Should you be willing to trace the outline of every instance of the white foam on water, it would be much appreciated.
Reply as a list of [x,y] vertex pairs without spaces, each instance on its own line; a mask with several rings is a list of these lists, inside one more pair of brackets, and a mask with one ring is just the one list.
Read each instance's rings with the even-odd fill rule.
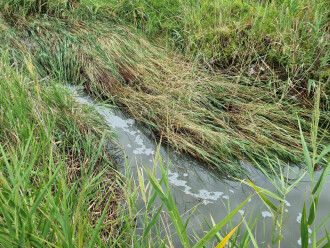
[[[154,154],[154,150],[146,147],[144,144],[142,137],[138,134],[140,132],[132,130],[131,131],[132,125],[136,122],[132,119],[124,119],[111,113],[108,108],[96,107],[96,109],[105,119],[111,127],[117,129],[121,129],[132,136],[135,137],[134,143],[141,147],[135,147],[133,151],[134,154],[139,155],[143,155],[141,154],[148,155],[152,155]],[[129,147],[132,147],[131,143],[130,146],[126,145]]]
[[[301,246],[302,245],[302,241],[300,236],[299,240],[297,240],[298,245]],[[310,238],[309,240],[308,238],[308,244],[311,244],[312,243]]]
[[234,190],[230,189],[229,191],[234,194],[235,193]]
[[229,196],[228,195],[224,195],[223,197],[222,195],[222,198],[227,199],[229,199]]
[[90,106],[94,105],[94,103],[91,99],[81,98],[83,97],[78,97],[76,98],[79,103],[84,104]]
[[241,213],[239,214],[244,215],[245,211],[243,210],[239,210],[238,213]]
[[128,131],[130,135],[131,134],[133,136],[134,136],[138,133],[135,131]]
[[128,125],[125,120],[118,116],[116,116],[111,114],[110,115],[108,111],[102,111],[104,110],[98,112],[103,115],[112,128],[120,128],[124,130],[124,131],[128,131],[129,126]]
[[261,212],[262,216],[262,217],[266,218],[267,217],[272,217],[271,213],[268,211],[263,211]]
[[133,153],[137,155],[143,154],[148,155],[152,155],[154,154],[154,150],[146,148],[143,144],[142,146],[133,150]]
[[187,181],[178,179],[179,176],[177,172],[172,173],[172,172],[169,171],[169,177],[168,177],[170,182],[174,184],[176,186],[188,187],[187,185]]
[[[94,104],[93,100],[88,97],[83,97],[79,96],[79,93],[77,88],[73,86],[68,86],[69,89],[73,91],[74,94],[76,94],[75,99],[79,102],[83,104],[86,104],[90,106],[95,106],[95,108],[98,112],[98,113],[102,115],[110,127],[114,128],[115,129],[121,129],[126,132],[132,136],[135,136],[134,144],[135,143],[141,147],[136,147],[133,151],[134,154],[139,155],[143,154],[148,155],[153,155],[155,151],[149,148],[148,148],[144,145],[143,140],[139,134],[137,133],[141,133],[140,130],[136,131],[135,130],[131,130],[133,124],[134,125],[135,124],[135,120],[131,119],[126,119],[126,120],[112,113],[109,108],[107,108],[104,106],[99,106]],[[132,147],[132,145],[127,143],[127,147]]]
[[297,222],[300,223],[301,223],[302,213],[298,213],[298,215],[296,219]]
[[288,207],[292,206],[291,205],[286,199],[285,201],[285,205]]
[[209,203],[213,203],[212,202],[207,200],[203,200],[202,204],[204,205],[208,205]]
[[224,192],[211,192],[204,189],[199,190],[199,193],[195,194],[191,194],[194,196],[202,199],[214,200],[214,201],[218,200],[223,193]]
[[184,187],[183,192],[187,194],[203,200],[203,204],[206,205],[210,203],[211,203],[210,200],[215,201],[219,199],[223,194],[223,192],[211,192],[205,189],[201,189],[196,193],[191,192],[191,187],[187,185],[187,181],[179,179],[179,174],[176,172],[171,172],[169,169],[168,174],[168,179],[171,184],[178,187]]
[[143,141],[140,135],[137,135],[134,142],[139,145],[143,145]]
[[299,240],[297,240],[298,245],[300,245],[301,247],[302,243],[301,238],[300,236]]
[[130,125],[134,125],[135,121],[134,119],[128,119],[127,118],[126,123]]

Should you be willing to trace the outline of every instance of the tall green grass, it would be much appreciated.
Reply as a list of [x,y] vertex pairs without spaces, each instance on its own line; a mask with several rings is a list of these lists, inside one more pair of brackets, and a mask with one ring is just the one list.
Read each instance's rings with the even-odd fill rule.
[[0,7],[2,8],[2,11],[5,16],[9,16],[13,18],[26,17],[30,15],[43,14],[62,16],[62,17],[66,15],[66,12],[69,13],[75,10],[78,6],[79,0],[21,0],[9,0],[1,3]]
[[100,246],[106,241],[112,243],[118,230],[113,228],[116,224],[117,207],[120,199],[120,179],[115,171],[115,167],[110,156],[105,153],[105,140],[112,142],[112,133],[105,130],[103,120],[90,109],[83,109],[75,103],[62,87],[57,86],[53,81],[40,78],[35,72],[34,68],[27,60],[25,66],[18,67],[10,63],[10,55],[1,49],[2,55],[0,61],[0,199],[0,243],[2,247],[91,247]]

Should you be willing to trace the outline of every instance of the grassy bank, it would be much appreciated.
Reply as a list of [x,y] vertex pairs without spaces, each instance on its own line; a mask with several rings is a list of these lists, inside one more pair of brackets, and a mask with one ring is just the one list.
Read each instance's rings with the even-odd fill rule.
[[[153,204],[157,195],[169,212],[163,219],[170,217],[180,241],[187,248],[192,243],[203,245],[214,237],[224,244],[227,233],[217,234],[240,208],[235,209],[226,219],[213,227],[205,236],[190,240],[185,231],[186,227],[171,197],[165,168],[160,182],[147,170],[149,186],[145,185],[141,174],[138,185],[126,178],[124,186],[115,170],[112,156],[106,152],[106,142],[113,142],[113,135],[93,108],[78,106],[60,84],[82,84],[88,93],[118,105],[153,132],[157,139],[168,143],[179,152],[187,152],[227,175],[243,175],[238,161],[259,162],[265,174],[287,161],[308,167],[313,189],[308,219],[305,208],[301,230],[305,247],[309,237],[307,226],[313,223],[320,191],[329,173],[329,164],[326,159],[330,141],[328,102],[329,89],[328,60],[328,11],[321,0],[296,2],[292,1],[266,2],[223,1],[219,6],[212,1],[166,1],[10,0],[0,3],[0,159],[0,226],[0,242],[2,246],[41,247],[121,247],[172,246],[172,233],[163,234],[159,217],[163,207],[154,208]],[[287,184],[277,196],[248,183],[272,210],[278,242],[281,238],[282,224],[274,216],[283,216],[285,195],[293,188]],[[249,223],[242,243],[232,242],[232,247],[243,247],[256,242],[252,233],[254,223]],[[313,171],[316,164],[326,167],[322,180],[314,184]],[[139,193],[145,204],[145,209],[139,209]],[[278,201],[279,207],[268,203],[271,197]],[[326,241],[328,235],[320,240],[318,247]],[[275,179],[268,178],[277,190]],[[143,226],[138,230],[137,217]],[[314,110],[314,102],[321,105]],[[322,151],[322,160],[317,158]]]
[[112,141],[112,132],[105,130],[103,120],[90,109],[83,109],[75,103],[62,87],[56,86],[56,82],[49,80],[44,80],[35,73],[32,65],[27,60],[25,65],[18,67],[11,63],[12,57],[3,50],[0,62],[0,172],[0,218],[1,226],[0,243],[2,247],[84,247],[107,242],[112,243],[119,231],[113,228],[116,224],[119,200],[121,199],[120,181],[111,158],[105,151],[105,139]]
[[[277,164],[277,157],[282,161],[291,161],[299,164],[302,157],[302,151],[297,123],[297,116],[300,120],[307,140],[311,139],[309,134],[313,102],[303,102],[292,96],[284,95],[279,99],[267,89],[253,85],[248,79],[241,84],[241,78],[219,73],[211,74],[195,64],[186,60],[178,54],[166,54],[167,50],[154,45],[141,34],[127,27],[95,20],[84,21],[73,19],[62,19],[46,16],[17,18],[4,15],[2,21],[4,31],[0,38],[20,65],[28,56],[39,75],[68,83],[83,83],[87,90],[125,108],[131,115],[152,130],[157,138],[161,137],[179,151],[188,153],[207,162],[225,173],[236,173],[240,171],[239,165],[231,162],[240,160],[251,161],[251,157],[267,165],[267,156]],[[330,119],[324,109],[320,116],[321,127],[320,134],[325,136],[321,144],[326,144],[329,139],[328,125]],[[16,25],[12,26],[12,20],[17,20]]]
[[211,69],[225,69],[230,73],[238,74],[252,78],[254,84],[270,89],[275,89],[280,96],[283,92],[302,97],[307,97],[309,88],[319,84],[327,90],[323,97],[329,96],[329,68],[330,14],[327,0],[299,1],[286,0],[276,1],[223,0],[219,1],[209,0],[205,1],[193,0],[164,0],[156,1],[152,0],[130,1],[117,1],[103,2],[103,8],[99,6],[99,12],[106,11],[113,15],[113,18],[120,17],[142,30],[150,36],[157,39],[165,40],[167,46],[180,50],[187,56],[203,63]]

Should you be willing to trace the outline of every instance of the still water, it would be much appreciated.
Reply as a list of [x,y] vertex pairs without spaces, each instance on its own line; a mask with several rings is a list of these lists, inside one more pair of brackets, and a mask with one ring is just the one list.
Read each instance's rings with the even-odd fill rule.
[[[203,217],[209,220],[211,215],[216,223],[227,215],[229,206],[232,210],[254,192],[251,188],[238,181],[225,179],[223,175],[217,173],[188,155],[180,155],[173,152],[169,147],[162,145],[159,150],[165,164],[169,164],[169,180],[172,196],[183,219],[187,218],[191,211],[197,206],[196,210],[191,218],[187,229],[188,233],[200,233],[201,226],[206,227]],[[144,166],[152,169],[154,165],[153,159],[158,146],[151,133],[119,110],[97,104],[80,89],[70,88],[74,93],[75,100],[83,104],[94,105],[96,109],[103,117],[109,126],[116,131],[119,143],[122,147],[131,166],[131,174],[137,175],[136,171],[138,167]],[[281,247],[301,247],[300,236],[300,225],[302,208],[306,192],[310,191],[310,182],[301,182],[288,194],[285,202],[284,231],[284,236],[281,242]],[[252,214],[252,218],[259,216],[254,232],[259,243],[260,247],[268,247],[273,229],[272,215],[257,196],[253,196],[250,200],[236,215],[233,220],[234,224],[238,224],[244,214],[248,220]],[[319,201],[319,207],[316,219],[316,226],[324,220],[330,213],[330,185],[329,180],[324,188]],[[275,192],[274,188],[269,182],[262,172],[247,164],[241,163],[244,168],[250,173],[250,180],[257,185]],[[320,230],[318,237],[323,237],[324,231]],[[327,229],[330,230],[330,221],[327,221]],[[180,243],[176,240],[175,247],[180,247]],[[155,175],[161,177],[159,169]],[[300,169],[292,167],[297,173]],[[316,172],[317,178],[321,172]]]

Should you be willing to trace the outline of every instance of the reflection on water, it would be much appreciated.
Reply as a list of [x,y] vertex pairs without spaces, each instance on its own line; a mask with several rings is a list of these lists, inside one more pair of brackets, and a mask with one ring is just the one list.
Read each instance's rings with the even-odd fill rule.
[[[170,163],[168,174],[171,187],[171,193],[180,213],[186,216],[197,204],[198,207],[190,220],[187,231],[191,233],[200,231],[201,225],[205,227],[204,216],[208,219],[211,215],[216,223],[225,217],[230,209],[233,209],[254,192],[251,188],[239,182],[235,181],[226,180],[218,174],[204,166],[189,156],[176,154],[169,148],[165,146],[161,146],[160,151],[164,164]],[[133,175],[138,166],[145,166],[153,169],[153,156],[157,148],[157,144],[148,133],[133,120],[127,117],[121,112],[117,110],[112,111],[107,107],[100,105],[95,105],[96,110],[103,116],[109,126],[117,132],[119,142],[125,150],[126,157],[131,163]],[[284,230],[285,235],[281,242],[282,247],[301,247],[300,230],[301,214],[305,193],[310,190],[308,182],[302,182],[286,196],[285,206],[286,206],[284,219],[285,223]],[[244,213],[249,218],[254,217],[260,214],[256,229],[257,240],[262,240],[271,242],[272,224],[272,215],[256,195],[239,211],[232,221],[238,223]],[[319,201],[318,216],[316,220],[317,224],[330,214],[330,187],[325,187]],[[244,163],[240,163],[250,174],[251,180],[257,185],[270,190],[274,190],[272,186],[264,175],[253,167]],[[94,103],[82,90],[75,91],[75,99],[83,104],[94,105]],[[161,173],[158,169],[156,176],[161,178]],[[261,247],[266,247],[266,243],[261,243]],[[318,177],[321,172],[316,172]],[[313,232],[310,228],[308,232]],[[330,222],[327,227],[330,228]]]

